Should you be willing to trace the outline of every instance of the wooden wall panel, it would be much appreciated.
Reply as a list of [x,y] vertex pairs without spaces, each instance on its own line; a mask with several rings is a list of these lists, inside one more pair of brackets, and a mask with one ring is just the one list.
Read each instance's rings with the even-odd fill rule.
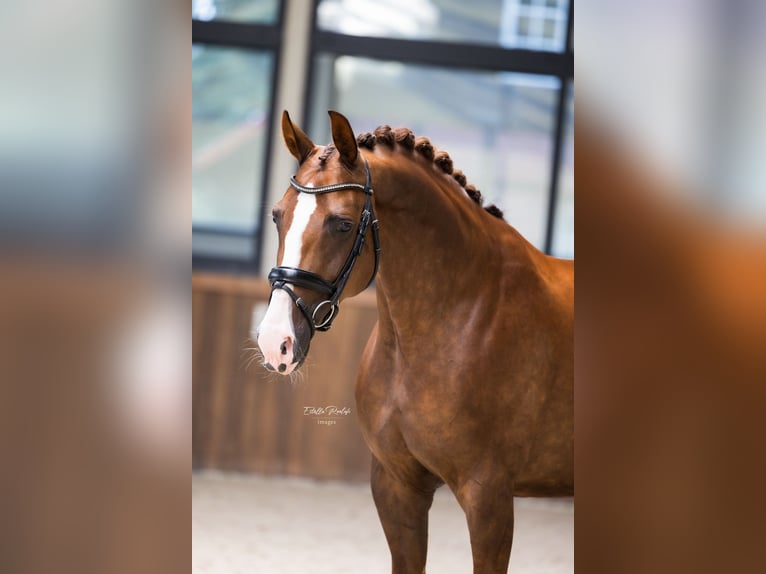
[[[309,356],[297,382],[264,370],[247,349],[256,345],[249,338],[254,305],[268,301],[269,289],[266,280],[233,276],[196,273],[192,278],[193,342],[193,467],[356,481],[368,481],[370,456],[359,431],[354,400],[354,384],[362,351],[377,316],[374,293],[366,292],[344,303],[340,315],[329,332],[315,336]],[[335,425],[318,424],[318,417],[304,415],[304,407],[325,407],[329,405],[351,408],[351,414],[331,419]]]

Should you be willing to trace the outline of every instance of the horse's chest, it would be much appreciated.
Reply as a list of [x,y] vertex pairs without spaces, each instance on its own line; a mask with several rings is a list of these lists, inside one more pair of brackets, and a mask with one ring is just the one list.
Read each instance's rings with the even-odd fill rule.
[[392,463],[413,458],[439,474],[440,460],[448,458],[449,444],[449,420],[452,416],[450,405],[440,404],[426,392],[420,392],[407,385],[404,377],[393,377],[387,381],[371,379],[360,381],[357,388],[357,404],[360,423],[366,442],[378,460]]

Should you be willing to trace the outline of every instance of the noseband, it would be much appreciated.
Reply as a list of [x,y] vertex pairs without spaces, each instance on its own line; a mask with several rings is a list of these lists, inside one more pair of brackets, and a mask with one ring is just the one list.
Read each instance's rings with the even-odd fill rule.
[[[353,246],[340,271],[333,282],[329,282],[316,274],[299,268],[279,266],[273,268],[268,276],[272,292],[276,289],[284,290],[295,303],[307,320],[313,337],[315,331],[328,331],[339,311],[339,300],[357,260],[361,254],[365,243],[367,230],[371,225],[374,248],[374,268],[367,286],[374,280],[378,269],[380,250],[378,228],[378,222],[375,217],[372,200],[373,190],[371,184],[371,177],[368,163],[365,159],[366,181],[364,185],[349,182],[333,184],[319,187],[307,187],[298,183],[294,176],[290,178],[290,184],[297,192],[318,195],[344,190],[357,190],[365,193],[365,201]],[[294,291],[289,285],[302,287],[322,294],[326,299],[319,303],[312,309]]]

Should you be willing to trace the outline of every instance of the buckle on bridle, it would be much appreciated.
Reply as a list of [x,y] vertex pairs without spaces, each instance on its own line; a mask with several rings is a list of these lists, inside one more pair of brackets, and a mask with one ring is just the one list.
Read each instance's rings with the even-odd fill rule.
[[[326,300],[319,303],[314,309],[312,315],[312,322],[316,330],[323,331],[329,330],[331,323],[338,311],[338,305],[330,300]],[[329,311],[325,317],[319,322],[317,322],[317,316],[320,309],[329,305]]]

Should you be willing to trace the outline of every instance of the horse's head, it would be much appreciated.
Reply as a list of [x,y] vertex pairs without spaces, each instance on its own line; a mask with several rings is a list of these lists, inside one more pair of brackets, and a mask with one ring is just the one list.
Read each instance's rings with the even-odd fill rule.
[[377,266],[377,227],[372,204],[372,190],[367,163],[359,153],[355,137],[348,120],[337,112],[330,112],[333,144],[323,148],[315,145],[303,131],[293,123],[285,110],[282,119],[282,130],[285,144],[300,165],[285,194],[272,210],[279,237],[277,265],[269,275],[272,291],[269,307],[258,329],[257,342],[263,354],[265,367],[287,375],[299,367],[306,357],[315,331],[329,329],[337,313],[340,300],[363,291],[374,276]]

